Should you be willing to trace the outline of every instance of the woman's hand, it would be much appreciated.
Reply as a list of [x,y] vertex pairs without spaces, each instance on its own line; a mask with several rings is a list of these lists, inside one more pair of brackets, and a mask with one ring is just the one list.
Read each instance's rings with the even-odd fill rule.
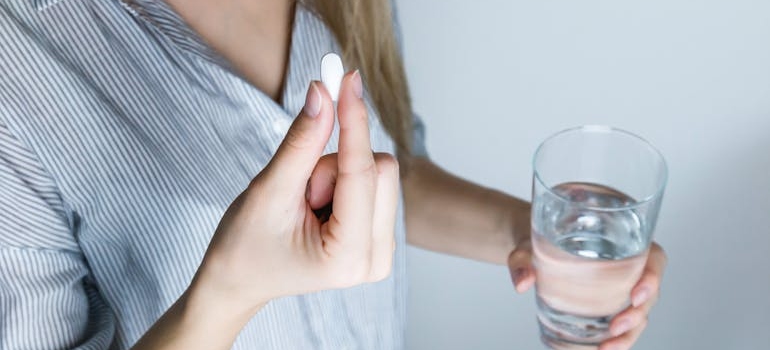
[[[647,317],[650,310],[657,300],[659,292],[660,283],[667,258],[663,250],[657,243],[653,243],[650,249],[647,262],[641,277],[632,290],[630,297],[633,304],[614,317],[610,325],[610,332],[613,337],[602,343],[598,350],[623,350],[631,348],[647,325]],[[527,238],[518,244],[516,249],[509,256],[508,263],[516,292],[523,293],[530,289],[535,284],[535,272],[531,264],[532,256],[531,240]]]
[[[338,153],[321,157],[332,131],[334,122],[333,104],[328,93],[318,81],[311,83],[304,109],[296,119],[272,160],[228,208],[219,225],[191,285],[132,348],[136,350],[180,349],[191,350],[229,349],[244,325],[265,303],[274,298],[328,289],[342,288],[383,279],[390,273],[394,248],[394,230],[399,188],[399,172],[396,160],[390,154],[372,154],[369,136],[367,112],[362,99],[362,83],[358,72],[343,77],[338,106],[340,133]],[[313,211],[324,211],[325,215],[317,217]]]
[[[330,289],[343,288],[383,279],[390,274],[394,249],[394,229],[399,189],[399,174],[397,161],[389,154],[372,154],[366,109],[362,99],[362,84],[358,71],[343,77],[338,106],[340,133],[338,153],[321,156],[332,132],[334,121],[334,106],[328,93],[319,82],[311,83],[304,108],[291,127],[272,160],[226,211],[212,240],[192,287],[204,291],[208,297],[222,301],[239,311],[255,310],[272,298]],[[314,211],[326,211],[327,215],[315,216]]]
[[[328,289],[342,288],[383,279],[390,273],[394,248],[394,229],[399,189],[399,172],[396,160],[391,155],[371,153],[367,113],[362,99],[362,83],[358,72],[343,77],[338,106],[340,133],[338,153],[321,157],[333,129],[334,119],[333,104],[328,93],[318,81],[311,83],[304,109],[296,119],[272,160],[228,208],[219,225],[191,285],[132,348],[136,350],[178,349],[193,350],[229,349],[243,326],[265,303],[274,298]],[[319,219],[313,212],[320,209],[328,214]]]

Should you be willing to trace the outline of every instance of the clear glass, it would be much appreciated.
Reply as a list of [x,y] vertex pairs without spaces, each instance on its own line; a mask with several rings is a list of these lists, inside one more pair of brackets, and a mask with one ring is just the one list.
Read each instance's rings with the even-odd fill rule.
[[583,126],[559,132],[544,141],[534,155],[532,218],[533,263],[537,277],[536,288],[538,316],[543,342],[552,349],[595,349],[598,344],[609,337],[609,323],[615,315],[630,305],[630,292],[640,276],[646,261],[667,178],[667,168],[661,153],[645,140],[629,132],[604,126]]

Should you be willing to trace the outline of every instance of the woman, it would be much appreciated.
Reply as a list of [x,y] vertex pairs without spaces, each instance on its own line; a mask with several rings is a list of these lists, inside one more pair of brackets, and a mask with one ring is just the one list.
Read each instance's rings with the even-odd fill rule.
[[[510,266],[517,291],[527,290],[535,280],[529,264],[529,207],[526,202],[474,185],[442,171],[425,157],[418,120],[412,120],[406,82],[391,22],[390,4],[385,0],[293,2],[289,0],[244,1],[60,0],[2,0],[0,51],[0,283],[0,348],[161,349],[285,349],[400,348],[404,345],[404,240],[429,249]],[[635,304],[612,321],[613,338],[602,345],[604,349],[628,349],[638,336],[657,293],[664,256],[655,245],[645,273],[631,295]],[[361,68],[344,76],[337,109],[339,130],[334,126],[334,106],[325,88],[315,81],[319,58],[328,51],[344,52],[346,66]],[[403,188],[403,211],[398,187]]]

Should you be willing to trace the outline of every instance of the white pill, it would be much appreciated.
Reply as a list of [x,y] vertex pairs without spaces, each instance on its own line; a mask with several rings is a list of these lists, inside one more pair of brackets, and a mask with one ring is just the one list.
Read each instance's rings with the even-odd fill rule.
[[333,101],[338,101],[339,93],[342,79],[344,75],[344,71],[341,58],[336,53],[329,53],[324,55],[321,61],[321,80],[324,85],[330,94]]

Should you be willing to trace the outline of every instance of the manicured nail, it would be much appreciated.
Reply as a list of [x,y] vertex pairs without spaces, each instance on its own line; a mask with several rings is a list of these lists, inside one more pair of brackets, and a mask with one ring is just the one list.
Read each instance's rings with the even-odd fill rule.
[[358,69],[354,71],[352,78],[352,88],[354,93],[358,98],[362,98],[363,92],[362,78],[361,78],[359,70]]
[[315,81],[310,83],[310,85],[307,94],[305,104],[303,109],[305,114],[309,117],[314,118],[318,116],[321,110],[322,98],[321,93],[317,86]]
[[646,302],[648,301],[649,295],[649,290],[645,287],[643,288],[642,288],[633,296],[632,300],[632,304],[634,307],[638,307],[642,305]]
[[625,320],[620,321],[617,326],[611,329],[611,333],[613,337],[616,337],[621,335],[631,330],[632,327],[630,321],[627,319],[623,319]]

